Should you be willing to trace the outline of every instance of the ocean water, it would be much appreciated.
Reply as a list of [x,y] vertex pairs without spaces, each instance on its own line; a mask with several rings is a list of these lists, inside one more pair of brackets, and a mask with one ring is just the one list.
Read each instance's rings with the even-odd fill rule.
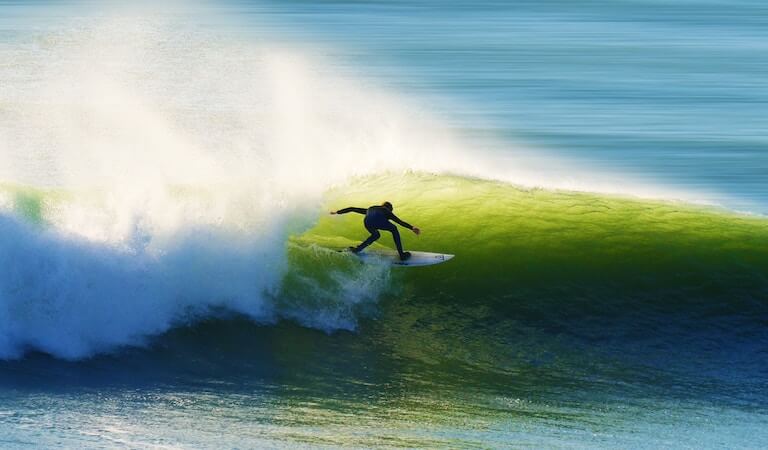
[[[437,447],[466,448],[765,448],[768,444],[768,238],[767,7],[756,1],[408,2],[284,1],[147,4],[0,1],[0,286],[0,448],[238,448]],[[366,237],[358,215],[330,216],[326,211],[378,203],[389,199],[400,217],[423,228],[421,237],[402,231],[406,248],[457,254],[450,262],[416,270],[365,264],[336,251]],[[377,246],[393,246],[385,235]]]

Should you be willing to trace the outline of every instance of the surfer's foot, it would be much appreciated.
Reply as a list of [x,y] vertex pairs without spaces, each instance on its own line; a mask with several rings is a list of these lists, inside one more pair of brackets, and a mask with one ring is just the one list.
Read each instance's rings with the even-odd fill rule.
[[407,260],[411,257],[411,253],[409,252],[404,252],[400,255],[400,259],[401,261],[405,261]]
[[347,248],[349,251],[356,254],[360,252],[360,250],[356,247],[351,246]]

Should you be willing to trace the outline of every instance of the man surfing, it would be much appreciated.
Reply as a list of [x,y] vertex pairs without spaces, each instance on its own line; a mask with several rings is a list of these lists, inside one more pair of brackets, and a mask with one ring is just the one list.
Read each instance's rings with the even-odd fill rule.
[[403,251],[399,232],[395,225],[388,221],[391,220],[404,227],[413,231],[416,235],[420,234],[421,230],[403,221],[393,214],[393,205],[389,202],[385,202],[381,205],[377,205],[366,208],[349,207],[336,211],[330,211],[331,215],[353,212],[365,215],[364,222],[364,226],[371,234],[366,240],[356,247],[349,247],[353,253],[358,253],[381,237],[379,230],[383,230],[391,232],[399,254],[401,262],[411,257],[411,253]]

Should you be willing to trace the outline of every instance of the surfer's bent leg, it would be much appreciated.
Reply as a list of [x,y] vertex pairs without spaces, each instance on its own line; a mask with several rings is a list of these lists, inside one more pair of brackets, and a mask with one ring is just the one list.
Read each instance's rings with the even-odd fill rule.
[[386,229],[392,233],[395,244],[398,252],[401,258],[401,259],[405,259],[405,253],[403,250],[400,235],[398,229],[394,226],[392,226]]
[[380,233],[376,228],[366,227],[371,234],[367,239],[355,248],[354,252],[356,253],[361,251],[374,242],[380,237]]

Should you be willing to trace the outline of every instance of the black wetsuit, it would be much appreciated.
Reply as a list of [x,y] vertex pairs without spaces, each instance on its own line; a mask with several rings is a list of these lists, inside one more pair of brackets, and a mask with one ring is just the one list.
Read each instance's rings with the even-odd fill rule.
[[395,216],[392,211],[383,206],[370,206],[367,210],[363,208],[349,207],[337,211],[337,214],[344,214],[349,212],[353,212],[365,215],[364,222],[365,227],[371,234],[365,241],[355,248],[355,252],[359,252],[377,240],[380,236],[379,230],[383,230],[391,232],[399,254],[403,258],[404,254],[399,233],[395,225],[389,222],[391,220],[408,229],[413,229],[413,226]]

